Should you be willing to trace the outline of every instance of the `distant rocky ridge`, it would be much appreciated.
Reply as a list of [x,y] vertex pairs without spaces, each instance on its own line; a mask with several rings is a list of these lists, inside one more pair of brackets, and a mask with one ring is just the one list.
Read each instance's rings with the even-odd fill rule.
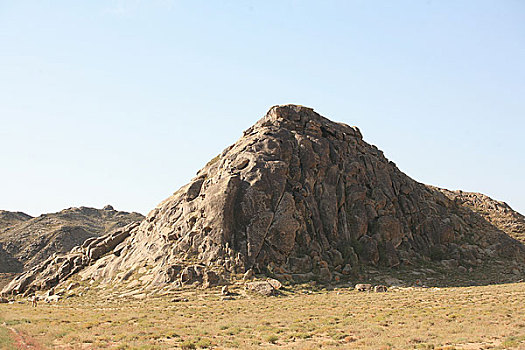
[[10,283],[2,292],[8,294],[31,293],[37,290],[48,289],[74,275],[103,284],[113,284],[123,288],[140,288],[145,290],[192,285],[209,286],[228,283],[240,273],[265,275],[293,283],[313,280],[329,283],[351,278],[368,266],[392,269],[434,264],[452,269],[476,267],[491,261],[508,262],[520,274],[525,272],[525,246],[510,236],[520,237],[524,233],[520,215],[508,208],[504,220],[489,198],[459,194],[418,183],[403,173],[375,147],[365,142],[358,128],[330,121],[309,108],[293,105],[274,107],[236,142],[207,164],[192,181],[161,203],[138,225],[129,225],[95,240],[87,241],[67,254],[51,258]]
[[21,222],[26,221],[32,218],[33,217],[29,215],[22,212],[12,212],[8,211],[0,210],[0,230],[13,226]]
[[498,229],[506,233],[510,236],[520,241],[525,244],[525,216],[515,211],[505,202],[495,200],[481,193],[476,193],[460,191],[453,191],[438,189],[448,197],[457,203],[470,209],[492,224]]
[[26,214],[0,211],[0,273],[19,273],[29,269],[56,253],[66,253],[89,238],[100,236],[133,222],[140,221],[144,218],[142,214],[117,211],[107,205],[104,209],[98,209],[83,207],[66,209],[56,213],[45,214],[34,218]]
[[[0,210],[0,232],[7,229],[20,223],[28,220],[32,218],[30,215],[20,212],[12,212],[8,211]],[[7,271],[16,271],[20,270],[20,263],[4,250],[0,242],[0,287],[2,284],[2,276],[1,274]]]

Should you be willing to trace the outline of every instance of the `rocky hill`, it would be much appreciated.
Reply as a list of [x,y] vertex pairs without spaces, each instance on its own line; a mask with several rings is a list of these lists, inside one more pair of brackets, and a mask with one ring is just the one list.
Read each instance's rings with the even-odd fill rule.
[[32,218],[31,216],[22,212],[12,212],[8,211],[0,210],[0,231],[5,229],[11,226],[13,226],[21,222],[26,221]]
[[460,191],[451,191],[443,189],[438,189],[458,204],[466,207],[475,213],[479,214],[482,218],[494,225],[498,229],[506,233],[510,236],[520,241],[525,244],[525,216],[515,211],[505,202],[495,200],[481,193],[476,193]]
[[0,273],[19,273],[35,266],[56,253],[66,253],[89,238],[100,236],[132,222],[140,221],[144,218],[141,214],[116,211],[110,205],[101,210],[83,207],[77,208],[70,208],[56,213],[46,214],[33,218],[25,213],[0,212]]
[[[7,295],[49,288],[77,273],[84,279],[91,279],[99,283],[153,290],[191,285],[211,285],[227,283],[241,273],[268,275],[293,283],[313,280],[329,283],[352,278],[368,267],[394,269],[436,265],[465,270],[493,261],[512,263],[520,274],[524,271],[525,247],[510,235],[509,227],[516,227],[515,237],[523,234],[523,226],[499,224],[497,210],[489,205],[478,205],[476,200],[419,183],[403,173],[374,146],[365,142],[358,128],[330,121],[309,108],[293,105],[274,107],[236,142],[207,164],[192,181],[161,203],[138,225],[130,225],[98,239],[86,242],[66,255],[48,260],[17,279],[3,290]],[[519,216],[512,214],[506,222],[519,221]],[[480,214],[472,209],[477,205],[483,209]]]

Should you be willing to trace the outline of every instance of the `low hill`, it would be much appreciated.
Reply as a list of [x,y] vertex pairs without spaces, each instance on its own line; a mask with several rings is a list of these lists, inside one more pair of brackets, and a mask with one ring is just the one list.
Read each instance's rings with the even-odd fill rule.
[[13,212],[2,210],[0,210],[0,231],[1,231],[7,228],[28,220],[32,218],[33,217],[29,215],[22,212]]
[[510,236],[520,241],[525,244],[525,216],[515,211],[505,202],[495,200],[486,195],[479,193],[459,191],[451,191],[443,189],[439,189],[449,198],[457,203],[466,207],[472,211],[478,214],[484,219],[492,224],[498,229],[505,232]]
[[89,238],[101,236],[117,228],[143,219],[142,214],[117,211],[108,205],[103,209],[98,209],[83,207],[66,209],[56,213],[45,214],[34,218],[26,214],[0,211],[0,273],[19,273],[31,268],[56,253],[65,253]]

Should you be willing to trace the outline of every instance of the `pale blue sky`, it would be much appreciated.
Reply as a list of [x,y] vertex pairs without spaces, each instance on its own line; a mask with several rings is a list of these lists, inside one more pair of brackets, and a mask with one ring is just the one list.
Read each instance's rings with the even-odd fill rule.
[[520,0],[422,1],[104,1],[0,1],[0,209],[23,211],[34,215],[79,205],[101,207],[109,202],[120,210],[147,212],[185,183],[209,160],[238,138],[274,104],[295,103],[310,106],[326,117],[360,127],[366,141],[376,145],[406,173],[421,182],[452,189],[483,192],[525,213],[525,2]]

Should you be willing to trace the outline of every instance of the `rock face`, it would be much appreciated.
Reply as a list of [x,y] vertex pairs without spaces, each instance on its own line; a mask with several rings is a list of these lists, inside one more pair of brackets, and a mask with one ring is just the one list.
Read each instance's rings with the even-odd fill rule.
[[[471,210],[465,203],[451,198],[448,192],[418,183],[404,174],[375,147],[365,142],[358,128],[328,120],[309,108],[293,105],[274,107],[252,127],[245,131],[243,137],[207,164],[192,181],[157,206],[138,227],[129,226],[120,233],[125,237],[108,255],[107,250],[92,250],[95,255],[83,254],[90,259],[80,276],[106,283],[121,281],[125,276],[140,271],[140,283],[146,288],[153,288],[172,283],[180,283],[191,277],[204,283],[206,271],[226,279],[232,274],[240,274],[252,269],[257,274],[265,274],[292,281],[306,281],[314,279],[325,282],[351,275],[362,266],[396,267],[452,259],[468,267],[499,254],[522,264],[525,254],[523,245],[508,236],[504,228],[496,226]],[[42,288],[42,280],[36,277],[33,282],[17,289],[13,286],[5,289],[5,293],[22,292],[28,288]],[[64,279],[55,273],[56,281]]]
[[[97,237],[133,222],[140,221],[144,218],[141,214],[116,211],[111,208],[102,210],[91,208],[82,207],[66,209],[57,213],[47,214],[34,218],[22,213],[0,212],[0,273],[19,273],[37,265],[55,253],[65,253],[69,251],[75,246],[82,244],[88,238]],[[10,221],[10,224],[3,224]]]

